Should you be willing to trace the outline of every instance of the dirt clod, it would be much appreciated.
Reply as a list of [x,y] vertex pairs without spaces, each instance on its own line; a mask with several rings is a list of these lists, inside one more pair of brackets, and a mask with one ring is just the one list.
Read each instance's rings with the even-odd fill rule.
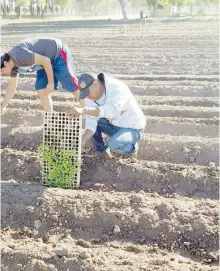
[[101,238],[94,238],[96,239],[92,239],[91,241],[93,244],[97,244],[101,242]]
[[53,264],[47,264],[42,260],[32,259],[32,261],[31,259],[25,268],[24,271],[58,271]]
[[88,242],[84,240],[81,239],[76,241],[76,245],[78,245],[85,248],[90,248],[91,246],[92,245]]
[[189,162],[191,163],[195,162],[195,158],[192,156],[189,157]]
[[116,235],[118,235],[121,231],[119,226],[115,225],[113,230],[113,234]]
[[39,220],[35,220],[34,223],[35,230],[36,228],[37,230],[41,228],[42,224],[43,223]]
[[33,213],[35,209],[34,206],[27,206],[26,209],[27,212],[32,213]]
[[190,149],[186,147],[184,147],[183,150],[184,153],[189,153],[190,151]]
[[171,215],[174,211],[172,206],[165,203],[161,203],[161,204],[157,206],[158,215],[162,218],[166,218],[170,216],[168,215]]
[[129,246],[125,248],[126,251],[131,252],[137,253],[141,253],[143,251],[141,249],[135,246]]
[[134,203],[134,204],[138,204],[142,203],[143,200],[142,195],[137,195],[139,194],[135,195],[132,195],[130,200],[131,204]]
[[186,248],[190,248],[191,243],[189,242],[184,242],[183,244]]
[[12,249],[8,247],[3,247],[5,248],[2,248],[1,252],[2,254],[6,254],[10,255],[14,252],[13,251]]
[[144,244],[146,239],[144,235],[140,240],[140,242],[139,240],[140,244]]
[[218,256],[213,253],[209,252],[207,256],[209,257],[207,258],[209,258],[214,262],[216,262],[218,260]]
[[213,168],[216,166],[214,162],[210,162],[209,165],[212,169]]
[[55,252],[57,256],[61,257],[66,256],[68,256],[69,250],[66,248],[58,248],[53,251]]
[[80,252],[79,257],[83,259],[87,259],[91,257],[90,256],[88,252],[86,251],[82,251],[84,252]]
[[50,236],[49,232],[45,232],[43,235],[42,239],[44,243],[48,243],[49,241]]
[[58,216],[56,215],[51,215],[51,218],[52,220],[57,222],[58,220]]

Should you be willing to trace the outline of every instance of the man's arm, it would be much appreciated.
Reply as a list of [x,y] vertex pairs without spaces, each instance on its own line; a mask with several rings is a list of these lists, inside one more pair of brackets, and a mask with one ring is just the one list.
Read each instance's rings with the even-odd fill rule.
[[18,75],[15,77],[10,77],[6,91],[4,98],[4,100],[2,104],[1,105],[1,110],[3,110],[7,107],[14,95],[16,90],[18,79]]
[[84,107],[82,111],[82,115],[87,115],[95,117],[99,117],[100,112],[99,107],[94,107],[96,108],[92,107],[86,107],[88,106]]
[[120,115],[124,105],[126,101],[127,100],[122,98],[124,97],[118,97],[118,99],[110,99],[104,106],[96,107],[87,107],[87,106],[83,108],[76,108],[72,111],[74,111],[75,109],[76,113],[83,115],[87,115],[91,116],[96,117],[108,118],[109,119],[117,117]]
[[98,107],[89,107],[85,106],[87,107],[75,107],[69,111],[69,117],[74,117],[80,115],[85,115],[93,117],[99,117],[100,112]]
[[41,65],[44,68],[47,75],[48,80],[48,84],[47,87],[48,91],[52,92],[54,89],[54,78],[53,71],[50,59],[47,57],[34,53],[34,58],[35,64]]
[[[117,118],[121,113],[122,112],[125,105],[129,98],[126,94],[126,92],[120,91],[121,86],[119,85],[120,86],[115,86],[112,89],[114,92],[111,98],[109,98],[103,106],[95,107],[87,107],[87,106],[80,110],[77,109],[79,108],[75,108],[75,112],[76,110],[78,114],[84,115],[87,115],[95,117],[110,119]],[[124,87],[123,85],[122,88]]]

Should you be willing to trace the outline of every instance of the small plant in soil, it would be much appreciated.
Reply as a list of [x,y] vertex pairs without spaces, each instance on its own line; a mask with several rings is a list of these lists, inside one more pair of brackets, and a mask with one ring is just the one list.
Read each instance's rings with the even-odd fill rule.
[[69,151],[58,149],[56,149],[44,144],[41,144],[38,149],[40,156],[40,162],[42,169],[42,177],[45,185],[48,186],[66,188],[74,188],[74,184],[76,181],[77,176],[80,165],[80,162],[78,161],[78,157],[75,151]]

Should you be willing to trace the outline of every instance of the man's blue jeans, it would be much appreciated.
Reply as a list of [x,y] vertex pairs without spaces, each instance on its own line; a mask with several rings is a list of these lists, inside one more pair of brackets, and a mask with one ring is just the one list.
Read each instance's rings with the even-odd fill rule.
[[[143,132],[142,130],[127,128],[123,128],[112,125],[107,119],[103,118],[101,118],[100,120],[99,118],[97,129],[95,133],[92,138],[92,142],[94,146],[96,152],[101,153],[105,152],[109,148],[111,152],[113,152],[126,155],[135,153],[137,150],[138,146],[137,142],[139,141],[142,136]],[[102,137],[102,133],[103,133],[109,136],[109,140],[106,144]]]

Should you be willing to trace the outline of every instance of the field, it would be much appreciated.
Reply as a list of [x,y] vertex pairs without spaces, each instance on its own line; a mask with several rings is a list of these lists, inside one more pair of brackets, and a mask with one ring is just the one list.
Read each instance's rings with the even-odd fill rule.
[[[81,186],[79,190],[66,190],[43,187],[40,182],[39,159],[37,149],[42,140],[43,112],[38,98],[34,90],[34,76],[20,77],[18,90],[2,118],[1,129],[2,158],[1,162],[2,176],[1,188],[2,192],[2,252],[1,267],[3,271],[23,270],[28,271],[115,271],[151,271],[155,270],[168,271],[175,270],[188,271],[218,270],[218,256],[219,238],[218,234],[219,212],[218,206],[219,188],[219,152],[218,148],[219,120],[218,78],[219,64],[218,24],[216,20],[190,19],[192,20],[164,20],[143,24],[133,21],[124,25],[121,21],[53,22],[10,24],[2,26],[2,52],[7,50],[16,42],[26,37],[43,36],[51,36],[60,38],[69,45],[77,66],[78,75],[84,71],[105,72],[114,75],[127,83],[141,105],[146,116],[147,124],[144,137],[141,142],[137,161],[128,159],[103,160],[87,150],[84,152],[81,179]],[[67,111],[74,103],[72,95],[62,90],[53,94],[54,109],[58,111]],[[7,78],[2,76],[2,90],[6,86]]]

